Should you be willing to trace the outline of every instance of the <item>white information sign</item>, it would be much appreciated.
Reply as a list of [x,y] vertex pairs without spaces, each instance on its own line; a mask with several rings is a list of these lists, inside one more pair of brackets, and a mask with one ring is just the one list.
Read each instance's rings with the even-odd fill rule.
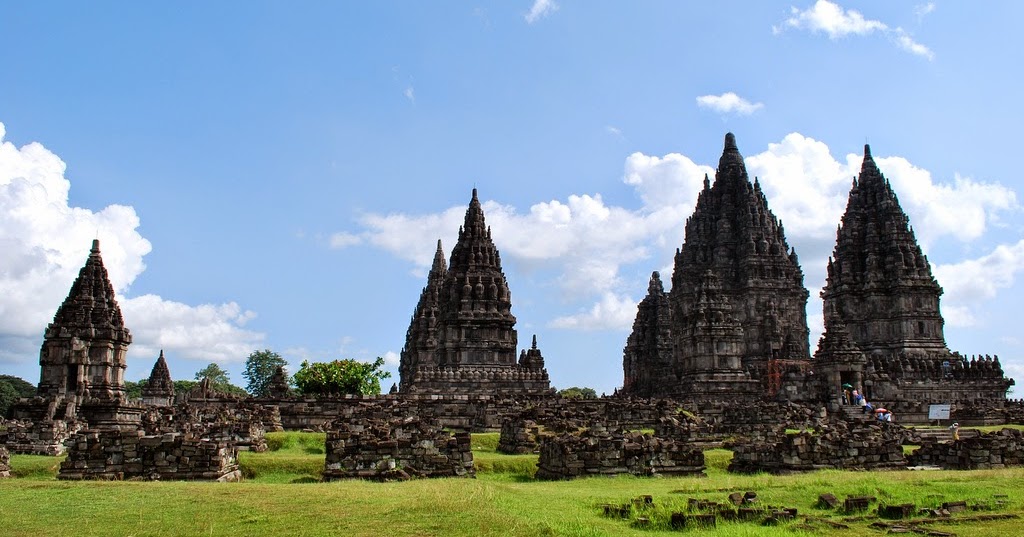
[[929,406],[928,420],[944,420],[949,419],[951,404],[933,404]]

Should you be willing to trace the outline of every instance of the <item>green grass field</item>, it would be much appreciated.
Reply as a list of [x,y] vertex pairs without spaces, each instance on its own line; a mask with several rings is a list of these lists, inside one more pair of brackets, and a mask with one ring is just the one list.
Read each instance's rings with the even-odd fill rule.
[[[532,479],[536,455],[506,456],[495,452],[496,434],[474,435],[473,449],[478,471],[477,479],[444,479],[389,483],[354,481],[320,483],[324,434],[280,433],[268,435],[272,451],[262,454],[241,453],[242,483],[166,482],[56,482],[57,458],[12,456],[13,479],[0,480],[0,534],[7,536],[66,535],[86,536],[211,535],[237,536],[318,535],[525,535],[595,536],[600,535],[668,535],[667,520],[672,511],[685,510],[689,497],[724,502],[730,492],[757,491],[760,505],[798,508],[797,521],[767,528],[756,522],[720,522],[716,530],[689,530],[686,534],[736,536],[785,535],[882,535],[882,531],[869,527],[875,517],[853,517],[815,507],[819,494],[829,492],[842,499],[850,495],[872,495],[885,504],[913,503],[920,507],[936,507],[945,500],[987,505],[990,510],[960,513],[925,528],[974,537],[1018,535],[1024,519],[977,521],[979,515],[1003,514],[1024,515],[1024,468],[995,471],[859,472],[824,471],[788,476],[735,476],[724,471],[732,454],[725,450],[707,450],[708,478],[590,478],[567,482],[540,482]],[[652,529],[635,528],[632,520],[604,516],[602,504],[621,505],[640,495],[653,495],[655,507],[632,515],[650,517]]]

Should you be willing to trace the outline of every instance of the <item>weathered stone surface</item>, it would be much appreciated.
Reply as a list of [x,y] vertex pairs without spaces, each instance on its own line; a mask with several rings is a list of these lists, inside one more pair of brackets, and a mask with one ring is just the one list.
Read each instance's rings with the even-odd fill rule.
[[446,394],[542,394],[550,391],[549,378],[534,336],[532,349],[516,356],[517,340],[516,319],[511,312],[511,296],[506,278],[501,268],[500,255],[491,238],[490,228],[486,224],[481,204],[475,188],[457,242],[452,251],[450,265],[446,269],[440,241],[433,265],[408,329],[400,361],[401,393]]
[[947,469],[990,469],[1024,465],[1024,433],[1014,429],[1002,429],[1002,430],[970,437],[962,435],[960,441],[940,442],[932,440],[925,442],[909,456],[909,464],[915,466],[937,466]]
[[2,445],[0,445],[0,478],[5,478],[10,477],[10,454],[6,448]]
[[831,468],[846,469],[899,469],[907,466],[901,444],[906,434],[901,426],[871,421],[863,425],[848,425],[845,421],[835,420],[818,424],[814,432],[805,430],[794,434],[786,434],[782,428],[768,431],[762,436],[742,439],[733,444],[733,458],[729,466],[729,472],[746,473],[768,472],[773,473],[783,473]]
[[620,430],[611,432],[596,424],[581,433],[544,437],[541,444],[536,478],[549,480],[568,479],[586,476],[628,474],[644,476],[657,475],[675,476],[690,475],[703,475],[705,467],[703,451],[697,447],[673,440],[654,437],[648,434]]
[[624,352],[624,393],[628,395],[685,398],[717,396],[752,400],[769,391],[769,367],[779,361],[809,363],[806,305],[808,295],[795,251],[786,242],[783,226],[771,212],[758,182],[751,184],[733,135],[728,133],[713,186],[707,177],[692,216],[687,220],[685,242],[676,253],[668,313],[659,278],[654,276]]
[[350,478],[377,480],[402,480],[418,477],[475,477],[469,433],[450,433],[436,424],[413,417],[382,419],[368,416],[356,421],[340,420],[332,423],[327,433],[325,467],[323,479],[327,481]]

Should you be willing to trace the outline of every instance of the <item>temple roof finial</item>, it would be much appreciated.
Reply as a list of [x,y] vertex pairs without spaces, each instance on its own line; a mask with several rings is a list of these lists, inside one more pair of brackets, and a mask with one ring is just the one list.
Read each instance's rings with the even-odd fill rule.
[[724,150],[727,151],[733,150],[738,152],[738,148],[737,146],[735,137],[733,133],[728,132],[725,137],[725,141]]
[[92,241],[92,245],[90,251],[90,255],[99,255],[100,253],[99,239],[95,239]]
[[870,146],[869,144],[865,144],[864,147],[864,157],[871,157],[871,153]]

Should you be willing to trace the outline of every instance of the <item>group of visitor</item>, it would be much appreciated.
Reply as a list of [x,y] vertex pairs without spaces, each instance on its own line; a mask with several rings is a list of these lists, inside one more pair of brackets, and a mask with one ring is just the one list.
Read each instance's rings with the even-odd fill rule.
[[842,396],[843,403],[856,405],[861,407],[862,413],[867,414],[873,414],[878,421],[891,422],[893,418],[892,412],[884,408],[875,408],[858,390],[854,389],[852,391],[844,385]]

